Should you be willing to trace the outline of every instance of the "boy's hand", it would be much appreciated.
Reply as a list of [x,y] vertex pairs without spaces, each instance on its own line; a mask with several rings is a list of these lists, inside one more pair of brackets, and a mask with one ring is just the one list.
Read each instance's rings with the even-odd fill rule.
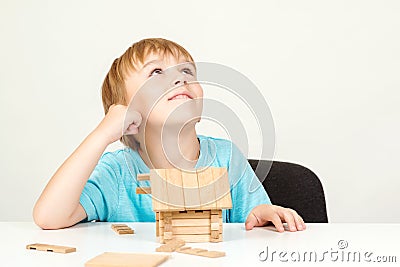
[[273,205],[264,204],[255,207],[250,213],[245,223],[246,230],[250,230],[257,226],[264,226],[270,222],[274,224],[278,232],[284,232],[284,228],[282,222],[286,222],[288,225],[290,231],[305,230],[306,226],[303,220],[297,213],[297,212],[289,208],[284,208],[279,206]]
[[138,127],[141,125],[142,117],[140,113],[136,111],[128,111],[128,107],[123,105],[119,105],[112,104],[107,113],[96,129],[96,131],[101,132],[105,137],[110,144],[118,140],[124,135],[137,134],[138,132]]

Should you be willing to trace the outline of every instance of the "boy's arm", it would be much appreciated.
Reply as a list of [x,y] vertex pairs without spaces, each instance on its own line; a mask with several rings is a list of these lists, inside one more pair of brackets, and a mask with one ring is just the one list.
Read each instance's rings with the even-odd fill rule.
[[[137,127],[141,124],[141,118],[139,113],[127,114],[127,107],[122,105],[112,105],[107,114],[96,129],[86,137],[84,141],[79,146],[67,159],[56,172],[50,180],[36,203],[33,212],[33,217],[36,224],[44,229],[55,229],[67,227],[75,224],[86,218],[86,213],[82,206],[79,202],[80,196],[87,181],[107,146],[114,141],[119,140],[124,129],[124,134],[134,134],[138,131]],[[124,119],[126,115],[128,119]]]
[[272,222],[280,233],[284,230],[282,222],[287,222],[290,231],[303,230],[307,228],[303,220],[294,210],[274,205],[272,205],[267,193],[246,159],[236,145],[232,143],[232,154],[230,165],[230,177],[239,177],[239,181],[234,181],[235,185],[231,191],[234,205],[230,213],[231,215],[230,222],[245,222],[245,226],[247,230],[251,230],[255,226],[263,226]]

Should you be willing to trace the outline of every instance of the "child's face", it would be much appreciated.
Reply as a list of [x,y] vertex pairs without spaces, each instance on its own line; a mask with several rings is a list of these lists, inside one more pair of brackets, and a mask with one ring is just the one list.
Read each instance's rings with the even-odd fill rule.
[[132,72],[125,81],[127,93],[127,96],[130,101],[129,107],[140,112],[149,125],[161,126],[172,123],[186,123],[190,120],[198,121],[201,115],[202,109],[202,104],[203,90],[199,83],[196,83],[196,70],[193,63],[189,62],[183,57],[179,59],[171,55],[149,54],[145,59],[143,64],[136,64],[137,71]]

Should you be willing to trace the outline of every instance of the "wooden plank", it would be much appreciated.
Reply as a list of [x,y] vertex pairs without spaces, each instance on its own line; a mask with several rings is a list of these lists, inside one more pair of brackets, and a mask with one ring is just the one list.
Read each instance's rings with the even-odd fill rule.
[[172,239],[165,244],[157,248],[156,247],[156,252],[173,252],[180,247],[184,246],[186,242],[180,239]]
[[137,181],[145,181],[150,180],[150,174],[146,173],[144,174],[137,174]]
[[211,223],[211,230],[219,230],[220,228],[220,226],[218,222],[214,223]]
[[151,169],[150,172],[150,179],[152,187],[152,199],[153,209],[155,212],[160,211],[168,211],[169,207],[166,203],[168,202],[168,198],[167,191],[165,175],[165,169]]
[[[211,231],[210,226],[180,226],[176,227],[173,227],[172,229],[172,233],[175,235],[180,235],[182,234],[187,235],[194,234],[192,235],[201,234],[211,234]],[[222,232],[222,225],[218,225],[218,228],[215,230]],[[163,229],[165,228],[161,227],[161,231],[165,230]]]
[[184,210],[185,208],[184,195],[182,184],[182,178],[181,171],[178,169],[166,169],[165,176],[167,182],[168,200],[169,210]]
[[173,236],[172,232],[164,232],[163,235],[164,240],[169,240],[173,238]]
[[205,235],[199,234],[197,235],[174,235],[174,238],[178,238],[184,240],[184,241],[189,243],[206,242],[210,242],[211,240],[211,238],[209,234],[203,234]]
[[212,215],[219,215],[219,217],[222,217],[222,210],[221,209],[217,209],[215,210],[211,210],[210,213]]
[[210,219],[173,219],[172,221],[172,225],[173,227],[178,226],[210,226]]
[[225,252],[217,251],[209,251],[205,249],[197,248],[185,247],[181,247],[176,250],[176,252],[192,255],[207,257],[213,258],[222,257],[226,255]]
[[151,194],[151,187],[137,187],[136,190],[136,194]]
[[199,190],[199,186],[197,176],[197,172],[195,171],[182,171],[182,181],[184,197],[185,205],[186,209],[201,209],[200,195]]
[[173,227],[173,231],[172,231],[174,235],[185,234],[189,235],[204,234],[210,234],[210,227],[208,226],[200,226],[192,227],[194,226],[187,227],[183,227]]
[[72,247],[63,246],[47,244],[35,243],[34,244],[30,244],[26,246],[26,249],[30,250],[34,250],[50,252],[61,253],[65,254],[66,253],[76,252],[76,248]]
[[200,211],[194,211],[193,213],[189,212],[184,212],[186,211],[180,212],[173,212],[172,217],[174,219],[195,219],[206,218],[210,218],[210,211],[202,211],[198,210]]
[[219,222],[220,217],[217,215],[212,214],[211,216],[210,214],[210,219],[211,223],[215,223]]
[[167,254],[162,254],[154,253],[150,254],[128,253],[108,252],[99,255],[91,259],[85,263],[85,267],[109,267],[113,266],[113,267],[117,266],[132,267],[154,267],[159,265],[169,259],[170,256]]
[[196,170],[197,174],[199,187],[199,192],[201,205],[201,209],[205,210],[212,209],[216,209],[216,198],[213,177],[212,169],[213,168],[209,167],[208,168],[204,168]]
[[232,207],[232,203],[230,191],[230,185],[228,177],[228,173],[226,168],[212,168],[216,198],[217,202],[216,203],[216,207],[219,209],[231,209]]

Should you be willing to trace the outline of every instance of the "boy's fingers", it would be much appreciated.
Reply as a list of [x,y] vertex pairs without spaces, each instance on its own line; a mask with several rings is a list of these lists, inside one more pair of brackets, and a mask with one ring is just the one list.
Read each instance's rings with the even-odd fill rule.
[[135,125],[131,124],[125,132],[124,134],[128,135],[133,134],[137,134],[138,132],[138,127]]
[[294,217],[292,213],[287,210],[284,210],[282,213],[283,217],[285,221],[288,225],[290,231],[296,231],[296,225]]
[[252,213],[250,213],[245,223],[245,226],[246,230],[252,230],[256,225],[257,227],[258,221],[258,220],[256,216]]
[[289,209],[289,210],[293,215],[297,229],[298,230],[304,230],[303,223],[304,225],[304,223],[301,217],[295,210]]
[[279,215],[275,213],[272,217],[271,220],[272,222],[275,226],[279,233],[280,232],[284,232],[284,229],[280,216],[277,216]]

